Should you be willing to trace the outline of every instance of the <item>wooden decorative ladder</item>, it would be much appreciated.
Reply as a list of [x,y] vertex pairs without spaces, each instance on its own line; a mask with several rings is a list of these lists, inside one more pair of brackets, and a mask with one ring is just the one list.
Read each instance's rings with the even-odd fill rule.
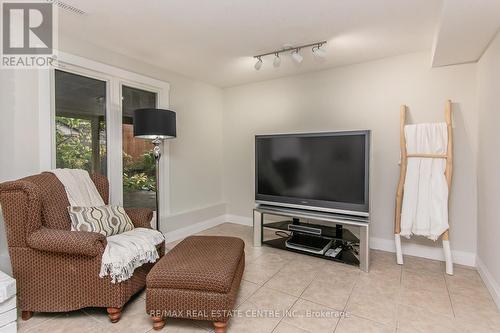
[[[404,184],[406,176],[408,158],[441,158],[446,159],[446,164],[445,175],[448,186],[448,199],[450,195],[453,164],[453,150],[452,115],[452,105],[450,100],[447,100],[445,110],[445,119],[447,126],[448,138],[446,154],[407,154],[405,134],[406,113],[407,109],[406,105],[401,105],[400,110],[400,140],[401,152],[400,175],[397,190],[396,200],[395,223],[394,228],[397,262],[398,264],[403,265],[403,259],[400,233],[401,229],[401,213],[404,190]],[[446,273],[453,276],[453,266],[449,238],[449,230],[446,230],[441,236],[446,266]]]

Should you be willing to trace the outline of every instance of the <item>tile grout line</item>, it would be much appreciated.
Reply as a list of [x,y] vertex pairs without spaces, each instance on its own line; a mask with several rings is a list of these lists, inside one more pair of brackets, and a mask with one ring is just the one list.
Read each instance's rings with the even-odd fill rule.
[[[448,285],[446,280],[446,276],[444,271],[441,271],[439,274],[445,281],[445,286],[449,301],[450,301],[450,307],[452,311],[452,315],[446,314],[443,312],[438,314],[442,316],[449,317],[447,318],[452,319],[456,318],[456,317],[451,299],[451,294],[449,290]],[[414,308],[422,310],[426,310],[426,308],[420,305],[408,304],[403,303],[399,299],[397,303],[398,309],[398,329],[400,328],[399,325],[399,314],[401,306],[409,307],[410,308]],[[401,285],[400,289],[400,293],[401,295],[401,290],[405,286]],[[414,271],[410,270],[412,274],[416,273],[418,271]],[[425,289],[426,291],[431,292],[433,291],[429,289]],[[406,272],[403,268],[402,273]],[[437,274],[436,274],[437,277],[439,275]],[[408,269],[407,271],[407,275],[408,273]]]
[[[314,281],[316,281],[319,276],[318,272],[315,277],[309,284],[302,292],[299,297],[299,299],[307,301],[317,305],[324,306],[324,305],[319,304],[302,298],[303,293],[304,293]],[[354,289],[355,284],[356,286],[357,281],[356,281],[353,286],[350,293],[347,301],[346,302],[346,306],[345,304],[344,308],[344,310],[347,305],[347,303]],[[336,330],[341,318],[338,319],[333,329],[332,333],[336,332],[334,331]],[[334,309],[332,310],[339,311],[335,309]],[[327,308],[331,308],[329,307],[327,306]],[[358,278],[359,280],[359,275]]]
[[[351,290],[345,304],[343,310],[341,311],[345,314],[346,313],[348,304],[354,290],[359,281],[358,281],[360,277],[359,275],[355,282],[351,289]],[[334,333],[337,329],[339,324],[342,319],[342,316],[336,323],[336,324],[332,333]]]
[[[254,292],[238,305],[237,309],[245,302],[250,299],[251,296],[255,294],[261,289],[265,286],[265,284],[280,272],[292,259],[290,259],[274,274],[261,285],[259,283],[259,288],[257,288]],[[281,317],[277,324],[272,329],[271,333],[275,330],[284,317]],[[294,306],[298,299],[298,297],[296,301],[288,308],[290,309]],[[264,255],[264,253],[254,259],[255,260],[260,257]],[[253,283],[256,283],[251,281],[245,280],[245,281]],[[274,290],[276,290],[268,287],[265,287]],[[254,263],[256,265],[260,265],[255,263]],[[287,295],[291,296],[293,295],[291,295],[287,294]],[[293,297],[297,297],[295,296],[293,296]]]
[[[314,278],[309,283],[300,294],[298,297],[294,295],[287,294],[287,293],[280,290],[275,290],[282,292],[290,296],[296,297],[296,299],[292,305],[290,306],[288,310],[292,309],[299,300],[303,300],[301,297],[305,290],[314,282],[318,275],[317,273]],[[271,332],[272,333],[273,333],[282,321],[284,318],[284,316],[282,316]],[[286,265],[281,268],[278,271],[275,275],[265,282],[266,283],[270,280],[282,270]],[[295,327],[303,330],[303,329],[292,324]],[[265,287],[274,290],[273,288]],[[289,262],[293,260],[291,259],[290,258]],[[262,287],[264,286],[263,284]]]
[[[368,318],[362,315],[356,314],[352,316],[362,319],[388,327],[389,325],[370,318]],[[399,276],[399,284],[397,294],[399,299],[400,291],[401,293],[402,281],[402,276],[403,272],[402,267],[397,267],[400,269]],[[359,281],[356,281],[349,295],[348,299],[344,308],[344,312],[347,312],[347,308],[352,295],[354,290],[356,287]],[[399,306],[398,301],[394,301],[394,302],[396,309],[396,318],[395,327],[391,327],[397,330],[398,326],[398,316]],[[340,319],[335,328],[336,330],[338,326],[338,323],[340,323]]]
[[[244,303],[248,300],[260,290],[263,286],[262,285],[258,285],[260,286],[253,292],[248,296],[247,297],[243,299],[241,303],[237,305],[235,309],[237,309]],[[246,280],[244,281],[249,282],[251,281],[247,281]]]
[[450,291],[446,277],[445,273],[443,273],[443,277],[445,281],[445,284],[448,295],[453,316],[453,318],[457,318],[456,316]]
[[399,315],[400,307],[399,300],[400,302],[401,291],[403,284],[403,275],[404,271],[403,269],[403,265],[395,264],[398,266],[399,270],[399,284],[395,301],[394,300],[395,306],[395,316],[396,314],[395,323],[395,331],[397,332],[399,328]]
[[[276,329],[283,320],[285,316],[282,316],[278,322],[273,328],[271,332],[272,333],[274,333]],[[287,311],[292,309],[298,301],[299,299],[298,297],[291,305],[287,310]],[[291,325],[298,328],[300,328],[294,325]]]
[[[359,314],[353,314],[354,317],[370,321],[371,322],[385,326],[389,326],[390,325],[364,316]],[[398,317],[399,305],[397,301],[393,303],[395,303],[396,311],[396,324],[394,328],[391,324],[391,328],[393,328],[397,329],[398,327]],[[352,291],[350,295],[346,304],[345,310],[347,310],[347,306],[350,299],[351,294],[352,295]],[[401,281],[398,290],[398,295],[399,297],[401,287]],[[354,286],[353,289],[354,291]]]
[[[263,282],[261,286],[259,283],[258,283],[248,280],[247,280],[242,277],[242,279],[248,282],[251,282],[260,285],[261,287],[265,285],[268,281],[275,277],[281,270],[282,269],[284,268],[286,264],[285,263],[283,267],[282,267],[277,271],[270,277]],[[257,265],[261,267],[263,266],[263,265],[256,263],[252,263],[253,265]],[[290,259],[289,261],[291,261]],[[270,289],[272,289],[271,287]]]
[[[268,282],[273,278],[293,260],[291,259],[289,259],[280,269],[262,284],[258,290],[262,288]],[[274,331],[281,322],[283,320],[284,316],[280,318],[280,319],[271,331],[271,333],[274,332]],[[298,300],[298,297],[294,302],[287,310],[291,309],[295,304]],[[269,288],[270,289],[274,290],[275,289]],[[261,256],[264,255],[263,253]],[[293,295],[288,295],[291,296]],[[268,288],[267,286],[266,288]],[[296,297],[295,295],[294,297]]]
[[[52,320],[56,319],[56,318],[61,316],[63,314],[59,313],[49,318],[47,318],[39,323],[33,326],[26,329],[26,332],[30,332],[34,330],[36,328]],[[18,330],[19,332],[21,329],[19,326],[22,326],[18,324]],[[20,317],[16,318],[19,319],[19,318]],[[16,321],[18,321],[17,319]]]
[[400,266],[400,272],[399,285],[397,297],[396,302],[396,332],[399,331],[399,324],[401,305],[399,301],[400,301],[401,294],[403,286],[403,272],[404,274],[403,265],[402,265],[397,264]]
[[[300,294],[301,295],[294,295],[282,290],[276,289],[272,287],[265,285],[273,278],[271,278],[262,285],[262,287],[266,286],[265,287],[276,291],[281,292],[289,296],[291,296],[297,298],[301,298],[302,295],[309,286],[313,283],[316,278],[316,274],[315,277],[311,280]],[[277,274],[280,272],[276,273]]]

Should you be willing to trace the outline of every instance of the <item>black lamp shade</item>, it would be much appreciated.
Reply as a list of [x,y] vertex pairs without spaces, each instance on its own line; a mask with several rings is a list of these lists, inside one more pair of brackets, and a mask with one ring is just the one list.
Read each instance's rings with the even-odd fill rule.
[[146,108],[142,109],[138,109],[134,111],[134,136],[139,138],[148,139],[167,139],[176,137],[176,113],[173,111],[162,109],[157,109]]

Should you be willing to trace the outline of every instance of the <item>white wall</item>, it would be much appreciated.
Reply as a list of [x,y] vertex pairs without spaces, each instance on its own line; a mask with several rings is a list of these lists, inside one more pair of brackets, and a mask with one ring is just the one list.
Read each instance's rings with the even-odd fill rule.
[[431,69],[428,53],[416,53],[336,69],[224,89],[224,190],[229,214],[250,217],[254,202],[254,134],[304,132],[358,129],[372,129],[373,163],[371,173],[372,221],[372,236],[377,247],[392,246],[395,193],[399,172],[399,108],[402,103],[409,105],[411,122],[425,122],[444,121],[444,106],[447,99],[454,101],[455,142],[454,177],[451,198],[451,243],[456,255],[465,263],[473,264],[476,247],[476,193],[475,150],[477,139],[476,66],[471,64]]
[[479,269],[497,304],[500,308],[500,261],[498,255],[500,251],[500,228],[499,219],[500,187],[500,155],[498,151],[500,144],[500,139],[498,127],[500,123],[500,106],[499,102],[500,92],[500,33],[491,44],[478,63],[478,89],[479,111],[479,131],[478,170],[478,247],[477,252]]
[[[39,168],[38,139],[38,72],[34,70],[8,70],[2,69],[0,73],[0,114],[2,121],[0,121],[0,182],[21,177],[38,172]],[[0,270],[10,273],[10,266],[7,251],[7,247],[2,215],[0,213]]]
[[4,70],[1,71],[0,80],[0,112],[2,119],[0,123],[0,169],[0,181],[21,177],[37,171],[39,163],[38,144],[38,72],[35,70]]

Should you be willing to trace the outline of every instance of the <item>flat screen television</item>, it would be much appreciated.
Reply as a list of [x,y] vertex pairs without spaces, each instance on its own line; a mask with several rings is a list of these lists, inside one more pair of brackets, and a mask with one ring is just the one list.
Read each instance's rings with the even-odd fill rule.
[[271,205],[353,215],[362,216],[369,216],[369,180],[370,130],[362,131],[351,131],[320,133],[296,134],[261,135],[255,136],[255,199],[257,203]]

